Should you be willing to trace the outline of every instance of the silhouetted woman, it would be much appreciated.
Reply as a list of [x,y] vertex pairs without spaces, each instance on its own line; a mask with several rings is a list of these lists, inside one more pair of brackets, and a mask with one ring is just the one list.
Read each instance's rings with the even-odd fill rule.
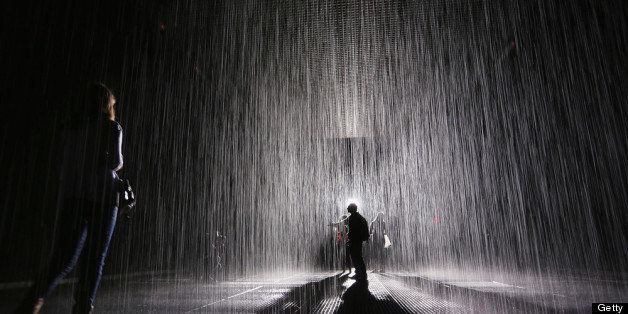
[[385,264],[387,256],[388,251],[385,247],[385,237],[387,234],[386,224],[384,220],[384,212],[378,212],[377,217],[371,222],[370,231],[373,246],[372,247],[374,251],[374,257],[375,261],[373,263],[375,267],[374,271],[379,272],[385,272]]
[[29,297],[18,311],[32,313],[38,313],[49,295],[57,286],[75,267],[80,260],[78,284],[75,288],[73,313],[91,313],[101,277],[110,242],[116,223],[118,209],[117,204],[117,171],[122,168],[123,162],[121,151],[122,139],[122,128],[115,120],[115,97],[109,88],[102,84],[92,84],[88,88],[80,108],[63,130],[63,161],[61,169],[60,194],[62,205],[57,214],[53,252],[53,257],[48,269],[38,279]]
[[342,215],[338,221],[328,225],[335,228],[335,238],[334,242],[335,252],[337,254],[339,261],[342,266],[342,270],[343,274],[347,269],[351,273],[351,268],[350,257],[349,253],[346,247],[346,243],[348,240],[348,231],[347,222],[348,215]]

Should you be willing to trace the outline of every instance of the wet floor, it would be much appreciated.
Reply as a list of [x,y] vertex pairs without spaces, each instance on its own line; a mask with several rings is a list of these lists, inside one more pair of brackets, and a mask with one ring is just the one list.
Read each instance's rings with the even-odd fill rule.
[[[562,275],[501,274],[489,272],[433,271],[420,272],[369,273],[368,283],[361,283],[349,278],[348,273],[328,272],[308,272],[286,273],[249,277],[217,283],[203,283],[191,279],[166,275],[142,275],[135,278],[110,278],[104,282],[96,306],[98,313],[503,313],[508,312],[524,313],[589,312],[593,302],[626,302],[628,294],[628,281],[608,274],[598,273],[594,276]],[[69,313],[72,302],[72,282],[63,285],[46,304],[45,313]],[[5,286],[0,292],[0,313],[10,312],[26,289]]]

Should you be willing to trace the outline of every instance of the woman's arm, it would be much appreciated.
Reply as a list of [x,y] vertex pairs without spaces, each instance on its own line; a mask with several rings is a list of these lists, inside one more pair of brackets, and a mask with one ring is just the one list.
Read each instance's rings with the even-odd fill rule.
[[108,150],[110,153],[108,162],[108,166],[110,170],[116,171],[120,170],[123,166],[122,145],[122,137],[123,139],[122,131],[122,127],[118,123],[114,122],[115,123],[114,130],[112,136],[112,141],[110,141],[110,146]]

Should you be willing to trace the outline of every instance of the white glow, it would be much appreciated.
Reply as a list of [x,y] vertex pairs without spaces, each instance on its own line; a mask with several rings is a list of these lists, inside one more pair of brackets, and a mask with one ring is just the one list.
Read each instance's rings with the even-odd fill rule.
[[349,198],[346,202],[345,206],[346,205],[347,206],[353,203],[354,205],[355,203],[358,207],[358,211],[360,209],[360,205],[361,205],[358,199],[356,198]]

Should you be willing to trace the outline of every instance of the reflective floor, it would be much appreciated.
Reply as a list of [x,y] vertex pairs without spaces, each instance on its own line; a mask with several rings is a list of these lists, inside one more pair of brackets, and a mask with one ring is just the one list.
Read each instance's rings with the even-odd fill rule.
[[[215,283],[204,283],[188,278],[175,277],[167,274],[146,274],[123,277],[110,277],[104,281],[97,300],[96,311],[100,313],[258,313],[266,312],[291,313],[488,313],[590,312],[592,302],[628,302],[628,281],[622,276],[606,273],[558,275],[521,274],[488,271],[450,269],[413,272],[369,273],[368,283],[359,283],[349,278],[347,273],[329,272],[307,273],[286,273],[244,278],[237,280]],[[72,291],[73,283],[69,282],[61,286],[45,305],[44,313],[69,313],[72,303]],[[0,313],[10,313],[26,290],[22,285],[0,285]]]

